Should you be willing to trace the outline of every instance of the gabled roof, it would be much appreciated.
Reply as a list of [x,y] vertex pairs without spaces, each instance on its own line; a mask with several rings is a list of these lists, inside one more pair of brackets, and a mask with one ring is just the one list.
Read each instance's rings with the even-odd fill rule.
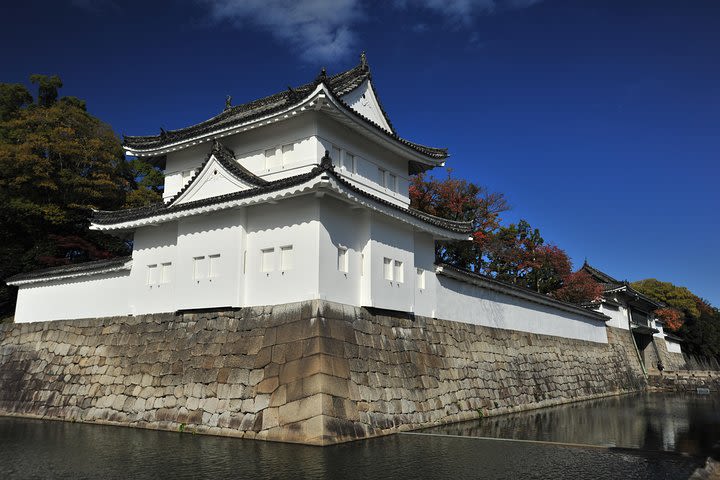
[[66,278],[82,276],[93,274],[106,273],[129,269],[128,263],[132,260],[132,256],[124,256],[111,259],[106,259],[73,264],[41,269],[15,275],[5,280],[8,285],[17,285],[44,281],[48,279],[59,278]]
[[189,182],[183,186],[181,190],[164,203],[170,206],[183,196],[198,181],[200,172],[204,169],[210,160],[214,158],[232,175],[240,180],[257,187],[265,186],[270,182],[254,174],[240,164],[235,158],[234,152],[220,143],[218,140],[214,140],[212,149],[203,162],[195,171],[193,176]]
[[[168,203],[158,203],[144,207],[114,211],[94,211],[91,220],[93,228],[102,230],[121,229],[119,225],[142,220],[148,220],[151,224],[153,219],[212,206],[217,206],[219,210],[224,205],[228,205],[237,200],[249,199],[302,186],[314,179],[326,175],[334,180],[345,191],[360,199],[369,200],[375,206],[381,206],[384,210],[401,214],[441,230],[458,234],[469,235],[474,230],[471,222],[454,221],[433,216],[412,208],[403,207],[371,194],[343,178],[337,173],[327,151],[320,164],[308,172],[257,185],[252,188],[227,194],[184,203],[175,203],[176,196]],[[119,226],[115,228],[106,227]]]
[[[328,77],[324,71],[312,82],[244,104],[227,108],[222,113],[203,122],[182,129],[166,131],[162,129],[160,134],[147,136],[123,136],[123,144],[128,153],[138,155],[160,156],[167,151],[169,146],[189,141],[205,141],[219,131],[225,131],[234,127],[279,113],[298,105],[307,99],[320,85],[324,85],[335,101],[354,114],[356,119],[375,129],[384,136],[397,142],[424,156],[437,160],[442,160],[448,157],[447,149],[430,147],[406,140],[397,135],[376,93],[375,94],[381,111],[391,130],[389,131],[355,111],[341,98],[371,79],[370,69],[363,55],[360,65],[341,73]],[[424,166],[411,161],[413,169],[420,171],[433,167]]]

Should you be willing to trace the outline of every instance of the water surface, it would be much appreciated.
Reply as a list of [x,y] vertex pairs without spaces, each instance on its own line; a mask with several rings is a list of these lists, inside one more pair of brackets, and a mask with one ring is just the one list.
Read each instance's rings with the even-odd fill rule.
[[[117,479],[186,478],[340,478],[369,480],[384,478],[524,479],[685,479],[704,462],[704,457],[631,450],[584,448],[478,439],[473,437],[493,435],[520,438],[541,438],[580,443],[609,441],[647,446],[672,445],[676,451],[697,450],[698,442],[718,442],[720,431],[715,423],[710,433],[695,423],[717,420],[717,399],[670,396],[627,396],[469,422],[423,431],[461,436],[395,435],[325,448],[107,426],[10,418],[0,418],[0,479],[37,478]],[[659,443],[655,440],[673,436],[673,440]]]

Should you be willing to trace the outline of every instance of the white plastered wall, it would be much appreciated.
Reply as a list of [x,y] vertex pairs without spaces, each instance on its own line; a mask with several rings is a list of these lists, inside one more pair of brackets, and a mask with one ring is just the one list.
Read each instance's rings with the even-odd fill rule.
[[437,318],[457,321],[490,327],[571,338],[607,344],[607,334],[604,322],[536,303],[444,276],[438,274],[438,291]]
[[[350,305],[362,305],[362,284],[365,276],[363,253],[369,241],[369,216],[364,208],[355,208],[349,203],[328,196],[320,199],[319,257],[319,298]],[[346,256],[342,265],[341,250]]]
[[[413,231],[412,227],[392,220],[380,214],[373,213],[371,227],[370,255],[371,295],[371,307],[402,311],[412,311],[414,302],[414,288],[415,290]],[[392,263],[392,280],[386,279],[384,259],[389,258]],[[397,278],[394,262],[402,261],[402,279]]]
[[[131,313],[136,314],[176,311],[176,299],[175,295],[177,262],[177,240],[178,226],[177,221],[156,226],[138,229],[134,234],[133,262],[130,277],[129,300]],[[160,280],[162,263],[169,263],[169,280],[163,284]],[[155,265],[154,281],[148,281],[148,270],[151,265]]]
[[21,323],[51,320],[88,318],[125,315],[129,314],[128,293],[130,286],[129,270],[95,275],[78,277],[21,286],[18,291],[17,306],[14,322]]
[[[263,204],[247,208],[247,241],[244,284],[245,302],[246,306],[280,304],[318,298],[318,276],[319,254],[318,250],[319,214],[318,199],[311,195],[306,195],[301,197],[280,201],[276,204]],[[284,270],[281,267],[282,253],[281,248],[292,246],[292,267]],[[268,271],[262,271],[262,250],[274,249],[271,254],[272,268]]]
[[[413,277],[414,285],[414,312],[418,315],[432,317],[436,316],[437,295],[438,287],[435,272],[435,257],[434,240],[432,236],[426,233],[419,232],[415,232],[414,237],[414,258],[415,264],[414,269],[410,272]],[[424,278],[421,280],[418,274],[418,269]],[[424,283],[424,288],[420,283]]]
[[176,287],[177,291],[176,305],[179,309],[217,307],[235,307],[241,305],[241,286],[243,282],[241,264],[242,259],[241,254],[245,244],[245,233],[246,209],[238,209],[184,219],[179,222],[177,244],[178,262]]
[[673,353],[681,354],[682,352],[680,343],[673,341],[667,338],[665,338],[666,345],[668,352]]
[[[408,206],[410,202],[409,197],[409,187],[408,160],[370,141],[365,137],[328,117],[321,116],[318,121],[317,132],[321,156],[326,149],[333,156],[333,146],[339,147],[342,151],[341,155],[352,154],[355,158],[355,169],[354,173],[350,168],[344,168],[339,159],[333,158],[336,169],[341,175],[362,186],[365,190],[374,195],[401,206]],[[397,188],[395,192],[380,183],[379,167],[396,176],[397,181]]]

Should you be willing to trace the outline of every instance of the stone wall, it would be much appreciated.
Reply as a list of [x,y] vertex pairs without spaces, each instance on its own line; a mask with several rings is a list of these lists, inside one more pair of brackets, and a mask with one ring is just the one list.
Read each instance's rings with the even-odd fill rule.
[[665,340],[663,339],[654,338],[653,340],[657,346],[661,361],[663,362],[664,370],[668,372],[673,372],[687,369],[686,361],[682,353],[669,352]]
[[714,371],[685,371],[681,372],[664,372],[661,374],[648,376],[648,382],[650,387],[657,390],[696,393],[698,388],[704,388],[709,389],[711,393],[716,393],[720,392],[720,372]]
[[641,389],[646,385],[627,331],[608,329],[610,345],[396,314],[389,314],[320,301],[309,302],[229,311],[47,322],[0,326],[0,414],[30,416],[323,445],[421,427]]

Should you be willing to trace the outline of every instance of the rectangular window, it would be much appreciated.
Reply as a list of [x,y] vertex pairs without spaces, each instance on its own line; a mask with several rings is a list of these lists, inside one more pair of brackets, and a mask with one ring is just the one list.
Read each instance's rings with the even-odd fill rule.
[[194,174],[194,170],[187,170],[189,171],[185,171],[181,172],[183,186],[187,184],[193,176]]
[[146,284],[149,285],[153,285],[157,284],[157,264],[152,264],[147,266]]
[[384,260],[384,279],[392,281],[393,279],[393,271],[392,260],[389,258],[385,257]]
[[397,185],[396,187],[397,179],[396,175],[389,173],[388,174],[388,182],[386,186],[388,188],[394,192],[397,191]]
[[360,275],[363,276],[364,274],[364,254],[361,254],[361,260],[360,271]]
[[242,271],[244,275],[246,273],[247,263],[247,250],[244,250],[243,253],[243,260]]
[[293,154],[294,148],[294,144],[287,144],[282,146],[282,165],[284,166],[290,164],[292,161]]
[[345,169],[353,173],[357,173],[357,169],[355,156],[354,155],[347,152],[345,152]]
[[386,186],[386,172],[383,168],[378,168],[378,184],[383,187]]
[[334,145],[333,144],[331,154],[331,158],[333,162],[333,165],[340,166],[341,166],[342,162],[341,156],[341,152],[340,148]]
[[276,153],[277,148],[266,149],[264,154],[265,158],[266,169],[271,169],[276,167],[280,165],[282,160],[278,158],[277,151]]
[[274,270],[274,248],[269,248],[261,250],[261,272],[270,272]]
[[208,278],[216,278],[220,276],[220,261],[221,255],[219,254],[208,255],[209,263],[209,267]]
[[294,264],[293,253],[293,245],[285,246],[280,247],[280,271],[287,271],[293,269]]
[[193,280],[198,281],[205,278],[206,267],[205,266],[205,256],[199,256],[197,257],[193,257]]
[[395,260],[394,263],[394,278],[396,282],[401,283],[404,281],[403,266],[403,262],[401,261]]
[[348,251],[347,247],[343,246],[337,246],[338,260],[338,271],[348,273]]
[[160,279],[160,283],[165,284],[170,283],[171,279],[171,262],[161,263]]
[[423,269],[419,268],[416,269],[417,275],[417,288],[422,289],[426,288],[425,287],[425,273]]

